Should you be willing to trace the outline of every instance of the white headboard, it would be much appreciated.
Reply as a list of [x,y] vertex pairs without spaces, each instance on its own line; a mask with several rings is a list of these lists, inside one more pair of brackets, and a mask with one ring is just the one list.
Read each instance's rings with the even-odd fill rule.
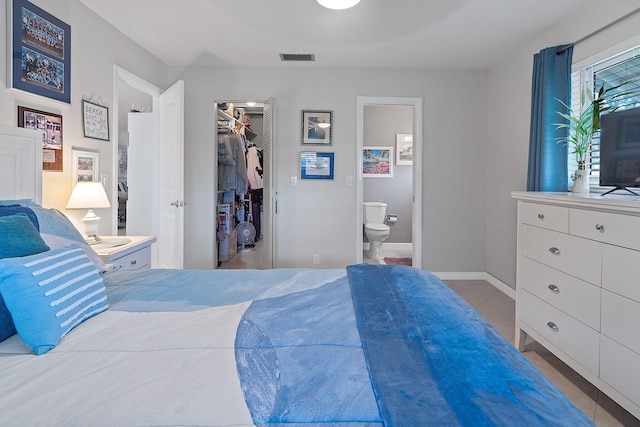
[[0,126],[0,200],[19,199],[30,199],[38,203],[42,203],[42,131],[8,126]]

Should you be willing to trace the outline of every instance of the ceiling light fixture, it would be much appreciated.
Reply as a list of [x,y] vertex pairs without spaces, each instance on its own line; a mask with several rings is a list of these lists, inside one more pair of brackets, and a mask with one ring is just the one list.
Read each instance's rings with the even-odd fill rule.
[[360,2],[360,0],[316,0],[319,4],[327,8],[332,9],[339,10],[351,8]]

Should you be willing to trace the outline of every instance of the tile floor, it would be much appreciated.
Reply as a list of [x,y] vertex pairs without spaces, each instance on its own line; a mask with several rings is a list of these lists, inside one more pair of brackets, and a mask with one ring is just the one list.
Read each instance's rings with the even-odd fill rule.
[[[640,421],[614,402],[543,347],[529,337],[523,354],[540,370],[599,427],[640,427]],[[445,282],[472,306],[508,340],[513,344],[515,337],[515,301],[484,280],[448,280]],[[260,246],[263,241],[259,241],[254,249],[244,249],[228,262],[222,263],[220,268],[235,269],[260,268]],[[410,257],[412,253],[402,250],[385,250],[385,257]],[[372,260],[364,256],[363,263],[385,263],[382,261]]]

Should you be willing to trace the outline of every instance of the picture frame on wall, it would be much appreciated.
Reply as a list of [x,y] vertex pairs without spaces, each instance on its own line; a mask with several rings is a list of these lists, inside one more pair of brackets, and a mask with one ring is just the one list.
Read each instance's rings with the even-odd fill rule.
[[363,150],[362,170],[364,178],[393,178],[393,147],[365,146]]
[[22,106],[18,106],[18,126],[24,128],[40,130],[42,133],[43,164],[42,165],[43,171],[63,171],[63,120],[62,115],[29,108]]
[[396,134],[395,157],[396,165],[413,165],[413,138],[412,134]]
[[7,24],[9,29],[10,38],[9,59],[8,87],[17,89],[70,104],[71,78],[71,27],[61,20],[26,0],[8,0]]
[[301,152],[301,179],[334,180],[334,152]]
[[73,149],[72,152],[72,190],[78,181],[99,181],[99,153],[90,151],[85,151]]
[[83,121],[84,137],[106,141],[110,140],[109,135],[109,131],[108,108],[104,106],[85,100],[82,101],[83,117]]
[[332,111],[322,110],[303,110],[301,120],[301,141],[302,145],[332,145],[332,130],[333,126],[332,117]]

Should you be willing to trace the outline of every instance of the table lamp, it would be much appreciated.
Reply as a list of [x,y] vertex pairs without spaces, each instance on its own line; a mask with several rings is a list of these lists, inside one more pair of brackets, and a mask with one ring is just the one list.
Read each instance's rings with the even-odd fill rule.
[[101,182],[95,181],[79,181],[76,185],[66,206],[67,209],[88,209],[87,213],[81,220],[85,225],[85,240],[91,245],[100,243],[101,239],[97,235],[99,217],[94,213],[92,209],[97,208],[109,208],[110,204],[103,186]]

